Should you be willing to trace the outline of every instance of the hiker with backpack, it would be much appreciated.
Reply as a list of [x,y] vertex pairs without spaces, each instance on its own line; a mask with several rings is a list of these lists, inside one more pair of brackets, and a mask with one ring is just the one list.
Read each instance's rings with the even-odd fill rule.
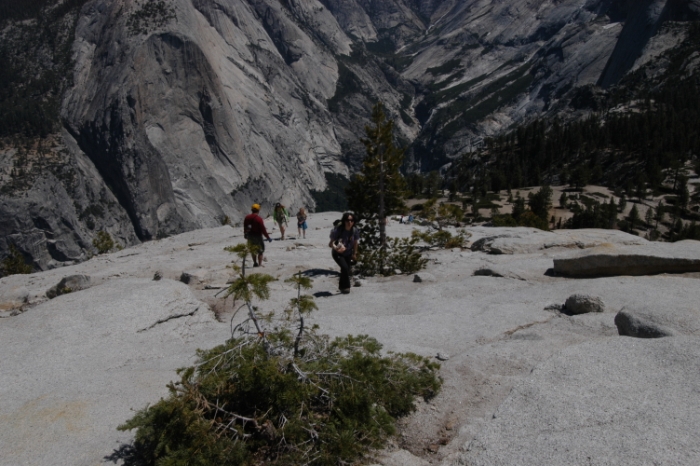
[[289,213],[283,204],[277,203],[275,206],[273,213],[273,218],[274,222],[278,224],[280,229],[281,235],[281,240],[285,240],[285,231],[288,224]]
[[358,245],[360,237],[358,228],[355,225],[355,214],[347,212],[342,215],[341,223],[334,228],[330,235],[330,241],[329,245],[332,249],[332,256],[335,261],[341,268],[339,286],[341,293],[346,294],[350,293],[350,278],[352,274],[352,264],[357,260]]
[[301,207],[298,212],[296,216],[297,216],[298,231],[298,237],[301,237],[303,233],[303,237],[305,240],[305,233],[307,229],[307,224],[306,222],[307,218],[307,214],[305,208]]
[[263,234],[270,243],[272,240],[267,231],[263,219],[259,216],[260,206],[258,203],[252,205],[250,214],[245,217],[243,225],[244,229],[244,238],[247,239],[249,245],[253,246],[257,253],[258,254],[252,253],[254,267],[263,266],[263,256],[265,249],[265,245],[263,239]]

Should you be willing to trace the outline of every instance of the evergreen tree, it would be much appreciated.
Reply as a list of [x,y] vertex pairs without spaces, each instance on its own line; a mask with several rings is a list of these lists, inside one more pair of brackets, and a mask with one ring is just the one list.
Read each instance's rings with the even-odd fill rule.
[[[393,141],[393,132],[394,124],[393,120],[387,120],[382,103],[377,103],[374,107],[372,113],[372,126],[365,126],[367,138],[361,139],[366,149],[366,156],[363,161],[361,172],[352,177],[346,190],[349,208],[364,222],[366,226],[370,225],[379,232],[378,246],[386,247],[386,225],[385,220],[388,215],[399,213],[406,208],[403,200],[406,189],[406,183],[399,170],[403,160],[405,149],[395,147]],[[369,238],[363,237],[363,244],[367,244]]]
[[383,274],[390,275],[396,270],[406,273],[416,272],[425,266],[426,260],[422,258],[416,246],[417,238],[389,239],[386,235],[386,217],[392,214],[401,213],[406,209],[403,198],[406,193],[406,183],[399,170],[403,162],[404,150],[395,147],[393,141],[393,120],[387,120],[382,103],[376,103],[372,113],[372,125],[365,128],[367,137],[362,141],[366,148],[366,152],[361,171],[352,177],[346,189],[349,209],[353,211],[360,222],[362,242],[358,256],[358,271],[365,275]]
[[627,204],[625,195],[623,194],[620,198],[619,205],[618,203],[618,208],[620,213],[624,213],[625,207],[626,209],[626,204]]
[[655,219],[655,229],[658,229],[658,224],[664,220],[664,215],[665,211],[662,200],[659,200],[658,204],[655,210],[654,221]]
[[525,211],[525,199],[521,197],[519,192],[518,192],[514,201],[511,215],[517,222]]
[[565,192],[562,192],[561,197],[560,195],[559,201],[560,207],[565,208],[566,208],[567,200],[568,200],[567,196]]
[[639,213],[637,207],[636,203],[632,208],[628,217],[628,220],[630,224],[630,230],[634,229],[637,224],[639,223],[640,219]]
[[645,221],[647,225],[648,228],[651,228],[652,223],[654,215],[653,212],[653,208],[649,207],[646,211],[645,217]]
[[551,206],[552,188],[546,185],[540,188],[528,201],[529,208],[535,215],[546,221],[549,219],[548,211]]

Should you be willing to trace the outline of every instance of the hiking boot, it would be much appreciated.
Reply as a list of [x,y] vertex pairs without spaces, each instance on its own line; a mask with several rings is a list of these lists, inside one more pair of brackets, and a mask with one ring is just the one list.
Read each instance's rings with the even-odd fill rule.
[[343,294],[348,294],[350,293],[350,289],[348,288],[344,289],[342,289],[339,291]]

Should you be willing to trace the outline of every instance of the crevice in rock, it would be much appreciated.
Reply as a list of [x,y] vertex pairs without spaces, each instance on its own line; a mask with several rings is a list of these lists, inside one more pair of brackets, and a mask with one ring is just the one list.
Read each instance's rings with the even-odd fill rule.
[[523,330],[539,324],[545,324],[552,320],[553,316],[543,321],[539,321],[533,322],[527,324],[521,325],[513,329],[505,331],[504,335],[508,337],[512,336],[515,333],[521,330]]
[[165,323],[171,320],[186,317],[191,317],[200,309],[199,305],[195,310],[190,313],[184,314],[173,315],[166,318],[160,320],[156,322],[150,326],[137,331],[137,333],[141,333],[149,330],[155,327],[160,324]]

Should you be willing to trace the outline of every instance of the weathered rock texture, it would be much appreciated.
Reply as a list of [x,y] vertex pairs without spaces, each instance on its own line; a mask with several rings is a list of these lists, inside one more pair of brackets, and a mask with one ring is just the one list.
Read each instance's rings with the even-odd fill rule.
[[[508,255],[440,250],[426,252],[429,262],[418,284],[412,275],[367,278],[347,296],[338,293],[337,267],[327,251],[328,228],[339,213],[311,214],[306,240],[272,242],[267,246],[265,271],[281,279],[271,283],[270,300],[255,303],[261,311],[281,314],[297,291],[283,280],[302,270],[315,280],[311,291],[319,307],[306,321],[331,337],[365,333],[378,339],[387,351],[411,351],[430,358],[440,355],[444,388],[430,404],[418,399],[416,412],[401,423],[401,450],[380,452],[374,461],[383,465],[553,465],[597,463],[616,464],[698,464],[697,431],[700,426],[698,347],[700,289],[697,278],[674,275],[569,279],[544,273],[555,260],[572,254],[565,248],[533,248],[534,252]],[[230,302],[215,297],[230,271],[231,256],[222,249],[244,241],[241,228],[222,227],[198,230],[142,244],[67,267],[0,278],[0,466],[98,464],[123,459],[134,433],[116,431],[116,427],[144,406],[168,395],[167,382],[178,378],[175,369],[194,363],[195,348],[210,348],[230,338],[231,327],[243,319]],[[651,341],[619,336],[614,320],[617,309],[674,331],[674,336]],[[607,312],[572,315],[543,309],[576,293],[600,297]],[[91,287],[49,299],[45,294],[65,277],[89,275]],[[388,224],[389,235],[408,238],[416,225]],[[625,237],[596,231],[587,232],[613,245],[624,244]],[[473,275],[484,266],[502,272],[503,278]],[[192,279],[189,286],[177,281],[185,271]],[[501,236],[510,230],[493,228],[490,236]],[[654,245],[626,246],[643,252]],[[517,273],[520,279],[509,279],[506,272]],[[486,229],[473,229],[476,238]]]
[[659,340],[611,339],[594,341],[571,347],[537,367],[530,376],[515,388],[475,440],[469,444],[462,463],[476,466],[518,464],[551,466],[566,464],[697,464],[700,460],[700,451],[694,446],[699,418],[692,413],[700,408],[700,401],[695,388],[700,380],[700,339],[679,337]]
[[611,244],[612,240],[618,245],[638,245],[649,244],[645,239],[616,230],[602,230],[594,229],[545,231],[533,228],[523,227],[512,227],[495,229],[487,227],[478,227],[471,230],[473,232],[471,249],[475,251],[481,251],[493,254],[522,254],[533,253],[540,250],[561,248],[570,249],[588,249]]
[[[5,256],[11,243],[17,246],[37,270],[88,258],[95,231],[106,230],[123,245],[217,224],[226,218],[239,219],[253,201],[263,203],[263,214],[277,201],[293,207],[314,205],[311,192],[327,188],[327,173],[346,175],[357,168],[365,149],[360,141],[373,104],[381,100],[396,123],[398,143],[409,146],[410,166],[434,170],[473,147],[473,135],[491,135],[529,118],[564,111],[577,90],[599,82],[607,86],[635,67],[683,40],[684,34],[671,34],[661,26],[669,22],[698,19],[698,0],[647,0],[640,2],[617,0],[508,1],[460,0],[229,0],[171,0],[163,10],[147,10],[154,2],[118,0],[90,0],[83,7],[74,33],[72,86],[63,98],[60,116],[66,133],[56,139],[57,148],[67,151],[62,164],[75,167],[75,182],[42,171],[35,173],[30,186],[15,186],[0,177],[6,188],[0,198],[0,214],[12,220],[0,226],[0,255]],[[21,158],[5,150],[0,162],[9,167]]]
[[633,247],[608,245],[582,252],[575,257],[554,259],[554,272],[565,276],[576,277],[585,277],[623,275],[646,275],[666,273],[677,273],[700,272],[700,256],[697,249],[698,241],[687,240],[675,243],[650,243],[644,248],[635,250]]
[[605,306],[602,300],[597,297],[584,294],[575,294],[567,298],[564,306],[565,310],[574,315],[580,314],[584,314],[592,312],[605,312]]
[[618,328],[619,334],[629,336],[641,338],[652,338],[675,335],[689,335],[700,336],[700,308],[696,305],[685,305],[673,302],[670,306],[627,306],[620,310],[615,318],[615,324]]

